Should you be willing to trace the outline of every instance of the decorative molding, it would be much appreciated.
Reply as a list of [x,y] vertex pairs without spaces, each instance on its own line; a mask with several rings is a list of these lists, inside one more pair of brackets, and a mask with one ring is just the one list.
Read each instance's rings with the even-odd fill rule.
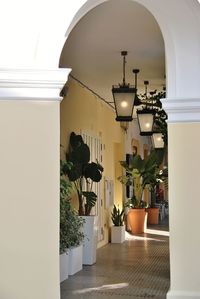
[[200,98],[165,98],[167,99],[162,99],[162,106],[168,115],[168,123],[179,123],[196,122],[200,122]]
[[0,69],[0,101],[15,100],[24,100],[28,101],[32,100],[47,101],[61,101],[60,92],[68,79],[68,76],[71,70],[72,69],[58,69],[51,70],[33,69]]
[[194,292],[190,291],[192,292],[186,291],[174,291],[170,290],[167,294],[167,299],[200,299],[200,292]]

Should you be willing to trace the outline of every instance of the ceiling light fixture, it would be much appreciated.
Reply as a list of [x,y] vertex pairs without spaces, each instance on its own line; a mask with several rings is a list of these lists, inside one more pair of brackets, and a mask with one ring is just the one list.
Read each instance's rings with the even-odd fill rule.
[[115,106],[116,114],[116,121],[124,121],[129,122],[133,120],[132,113],[133,115],[134,102],[136,93],[136,89],[135,87],[130,85],[129,82],[127,85],[125,78],[125,69],[126,61],[127,51],[122,51],[121,54],[123,57],[123,83],[116,86],[112,85],[112,92]]

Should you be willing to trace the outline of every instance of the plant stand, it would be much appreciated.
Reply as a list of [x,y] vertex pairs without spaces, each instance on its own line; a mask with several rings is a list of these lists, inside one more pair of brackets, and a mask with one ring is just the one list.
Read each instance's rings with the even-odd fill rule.
[[111,229],[111,243],[123,243],[125,240],[125,226],[112,226]]
[[83,225],[83,232],[85,236],[84,238],[83,245],[83,264],[86,265],[94,265],[92,264],[96,263],[96,256],[98,232],[98,216],[79,216],[82,217],[85,221],[85,223]]
[[66,253],[64,253],[60,255],[60,283],[67,279],[68,277],[69,260],[69,255]]
[[80,246],[71,248],[69,250],[69,275],[73,275],[81,270],[82,270],[83,258],[83,247],[81,244]]

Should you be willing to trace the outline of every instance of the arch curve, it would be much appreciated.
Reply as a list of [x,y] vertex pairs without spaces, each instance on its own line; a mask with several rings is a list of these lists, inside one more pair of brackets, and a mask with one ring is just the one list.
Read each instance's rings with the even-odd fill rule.
[[[183,0],[179,1],[168,1],[162,2],[158,0],[151,1],[147,0],[129,0],[134,1],[144,6],[155,18],[161,30],[164,39],[166,56],[166,72],[168,97],[171,98],[177,97],[181,98],[191,96],[195,98],[200,96],[200,40],[199,36],[200,20],[200,5],[196,0],[192,1]],[[80,19],[91,10],[101,4],[110,0],[88,0],[80,7],[74,16],[66,32],[65,37],[67,38]],[[192,43],[186,43],[186,40],[192,40]]]

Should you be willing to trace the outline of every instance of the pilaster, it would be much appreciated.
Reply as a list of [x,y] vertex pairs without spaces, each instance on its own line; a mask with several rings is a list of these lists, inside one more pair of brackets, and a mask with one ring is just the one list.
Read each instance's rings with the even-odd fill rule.
[[69,70],[60,69],[54,70],[37,70],[0,70],[0,179],[1,183],[0,194],[0,227],[1,243],[0,296],[5,299],[60,299],[59,271],[59,197],[60,167],[59,163],[60,157],[60,91],[67,80]]

